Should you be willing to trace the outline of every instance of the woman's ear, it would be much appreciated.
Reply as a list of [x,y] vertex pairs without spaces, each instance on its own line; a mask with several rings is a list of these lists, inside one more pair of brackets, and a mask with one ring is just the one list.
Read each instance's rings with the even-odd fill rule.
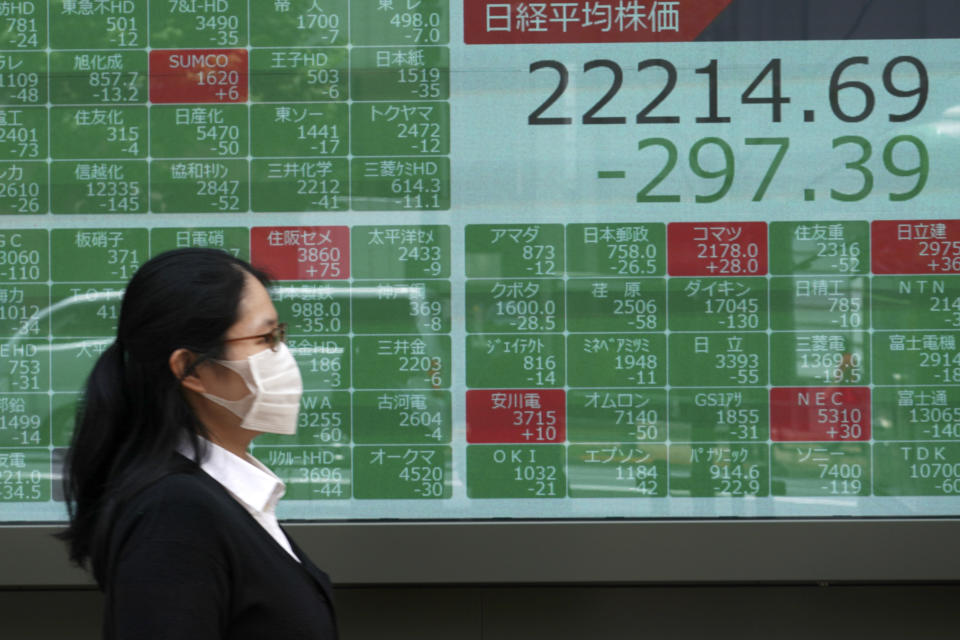
[[179,348],[170,355],[169,362],[169,366],[172,373],[180,382],[184,388],[203,394],[206,390],[202,380],[196,375],[194,367],[198,356],[192,352],[185,348]]

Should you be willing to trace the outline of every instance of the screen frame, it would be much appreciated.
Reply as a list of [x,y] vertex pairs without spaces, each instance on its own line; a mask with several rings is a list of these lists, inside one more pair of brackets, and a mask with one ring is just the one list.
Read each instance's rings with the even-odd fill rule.
[[[539,584],[819,583],[844,582],[939,582],[960,580],[960,554],[949,551],[960,536],[960,518],[886,519],[842,518],[828,519],[709,520],[415,521],[287,522],[286,531],[338,585]],[[0,587],[90,587],[94,583],[88,574],[68,563],[64,544],[52,536],[63,528],[61,524],[0,526]]]
[[[960,537],[960,517],[918,518],[734,519],[704,520],[535,520],[290,522],[285,525],[292,538],[340,585],[382,584],[664,583],[811,582],[923,582],[960,580],[960,556],[952,547]],[[699,42],[835,40],[956,38],[959,8],[949,3],[923,0],[912,4],[905,20],[900,2],[861,0],[840,3],[812,0],[779,3],[774,11],[766,0],[738,0],[698,37]],[[90,575],[69,564],[63,543],[52,537],[63,524],[0,524],[0,587],[91,587]],[[451,35],[461,29],[453,22]]]

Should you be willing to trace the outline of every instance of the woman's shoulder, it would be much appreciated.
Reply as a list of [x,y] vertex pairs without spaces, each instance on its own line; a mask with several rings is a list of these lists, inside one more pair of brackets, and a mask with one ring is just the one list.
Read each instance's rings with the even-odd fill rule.
[[119,507],[118,516],[111,528],[107,550],[105,580],[107,586],[138,584],[148,576],[168,575],[172,572],[185,575],[192,571],[208,577],[224,576],[229,565],[230,529],[229,511],[205,480],[201,470],[184,469],[171,470],[148,485]]
[[169,466],[166,472],[140,491],[131,502],[149,503],[162,502],[173,500],[178,502],[206,502],[216,499],[216,492],[211,490],[216,486],[210,484],[206,475],[196,463],[178,455],[176,460]]
[[208,488],[204,480],[204,473],[194,461],[183,458],[171,464],[164,475],[159,477],[138,493],[136,497],[142,500],[155,500],[170,496],[180,496],[185,497],[193,495],[203,496],[209,493]]
[[230,519],[232,512],[229,495],[196,465],[191,462],[187,464],[179,464],[136,494],[121,510],[117,528],[125,533],[124,537],[136,532],[141,536],[193,539],[198,535],[210,536],[211,530],[222,527],[225,519]]

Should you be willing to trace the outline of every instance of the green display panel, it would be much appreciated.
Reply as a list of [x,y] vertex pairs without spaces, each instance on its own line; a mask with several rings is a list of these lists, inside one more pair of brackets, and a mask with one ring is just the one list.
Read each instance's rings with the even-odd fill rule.
[[385,5],[377,5],[369,3],[351,2],[351,40],[358,45],[373,45],[378,44],[407,45],[448,44],[451,40],[450,25],[451,12],[458,9],[455,4],[445,0],[423,0],[418,2],[392,3]]
[[670,390],[670,436],[673,441],[702,443],[709,442],[765,442],[770,436],[769,395],[765,387],[755,388],[744,387],[733,389],[726,387],[689,389],[679,388]]
[[298,337],[289,337],[288,342],[300,368],[304,391],[344,389],[349,388],[352,362],[349,351],[350,339],[341,336],[319,337]]
[[300,281],[286,283],[276,288],[274,298],[278,313],[287,319],[288,327],[293,334],[303,335],[347,334],[350,330],[350,308],[351,302],[350,289],[345,283]]
[[467,331],[478,332],[518,331],[526,332],[547,331],[562,331],[564,327],[563,317],[564,301],[562,280],[511,279],[495,280],[478,280],[470,280],[466,285]]
[[353,359],[356,364],[353,380],[354,387],[362,389],[395,388],[427,389],[445,388],[450,386],[451,350],[449,336],[428,336],[411,338],[404,336],[358,336],[353,339]]
[[255,456],[277,474],[286,485],[285,498],[295,500],[348,500],[351,496],[351,464],[349,447],[326,447],[266,446],[260,445],[255,452]]
[[662,334],[575,334],[567,340],[569,376],[569,385],[580,387],[610,387],[655,386],[663,384],[666,368],[666,340]]
[[769,445],[759,445],[717,444],[677,445],[670,449],[670,480],[671,494],[677,496],[743,498],[768,496],[770,492],[769,471]]
[[[279,515],[292,520],[939,517],[960,515],[960,241],[957,117],[959,20],[937,13],[947,36],[912,32],[916,9],[904,7],[903,33],[864,19],[843,39],[811,22],[808,33],[745,29],[743,0],[631,3],[414,0],[257,0],[72,2],[67,0],[24,0],[0,5],[0,522],[62,521],[66,514],[60,479],[85,381],[98,358],[115,339],[125,284],[152,255],[184,248],[222,249],[271,274],[271,293],[305,384],[295,436],[260,435],[250,450],[288,485]],[[771,19],[788,31],[800,2],[769,3]]]
[[569,330],[580,332],[597,331],[604,332],[608,331],[619,332],[663,330],[666,324],[666,288],[664,278],[633,278],[613,279],[603,278],[573,278],[568,280],[565,287],[568,301],[566,318]]
[[4,481],[0,496],[4,502],[25,504],[40,503],[51,500],[51,485],[49,478],[51,471],[51,458],[49,454],[37,449],[25,448],[5,448],[0,455],[0,468],[3,474]]
[[37,159],[41,157],[41,149],[46,149],[48,145],[47,134],[48,129],[46,108],[16,108],[3,110],[4,122],[0,131],[4,132],[0,141],[0,156],[7,160],[18,160]]
[[56,229],[51,232],[49,257],[51,268],[51,276],[54,281],[76,282],[81,281],[112,282],[125,283],[149,255],[149,237],[146,229],[99,229]]
[[346,156],[348,152],[346,135],[350,128],[349,114],[344,105],[334,104],[320,108],[315,106],[290,104],[280,105],[257,104],[251,109],[252,149],[254,155],[262,157],[287,157]]
[[34,48],[43,48],[47,46],[47,30],[43,27],[48,18],[48,3],[44,0],[24,0],[16,4],[21,5],[8,11],[13,18],[7,22],[2,32],[2,48],[11,50]]
[[149,20],[147,9],[148,3],[134,2],[99,3],[99,7],[93,8],[97,3],[89,3],[89,7],[82,7],[82,3],[65,0],[54,0],[49,7],[49,30],[51,46],[56,49],[97,49],[140,48],[145,47],[148,39],[146,30]]
[[565,343],[563,335],[553,334],[541,334],[533,336],[518,336],[510,334],[468,335],[466,348],[467,384],[471,387],[508,387],[515,388],[538,387],[564,387],[565,357]]
[[927,440],[934,441],[955,439],[960,429],[960,411],[955,407],[954,400],[960,392],[956,387],[903,387],[878,388],[873,397],[873,410],[874,439],[880,441],[896,441]]
[[869,361],[870,347],[866,335],[846,332],[821,332],[813,334],[795,334],[776,332],[771,337],[771,350],[775,355],[775,366],[771,377],[774,384],[780,386],[828,385],[836,384],[857,385],[869,384]]
[[[311,103],[325,101],[335,101],[348,93],[347,52],[341,48],[254,49],[250,60],[251,80],[250,89],[253,98],[258,101]],[[306,133],[316,124],[312,118],[305,121]],[[300,121],[301,115],[292,115],[293,121]],[[288,109],[296,109],[298,105],[291,105]]]
[[149,37],[151,46],[158,48],[187,47],[206,48],[244,46],[248,40],[248,3],[244,0],[220,0],[216,2],[148,2],[151,27]]
[[355,262],[353,274],[354,278],[368,279],[375,278],[449,278],[451,260],[450,227],[445,225],[425,226],[385,226],[353,226],[351,249]]
[[271,160],[254,160],[251,165],[252,184],[258,185],[256,189],[252,189],[251,200],[254,209],[261,212],[320,211],[343,211],[348,209],[350,176],[348,164],[345,159],[303,159],[285,160],[280,158]]
[[770,359],[767,344],[768,335],[761,332],[729,333],[718,332],[710,334],[696,333],[671,333],[669,341],[671,363],[677,363],[670,371],[670,382],[672,386],[727,386],[766,385],[768,373],[767,364]]
[[53,50],[47,60],[49,92],[48,100],[54,104],[87,105],[100,107],[104,106],[147,103],[149,72],[147,52],[143,50],[131,51],[67,51]]
[[352,63],[358,71],[351,76],[351,90],[355,100],[361,100],[448,99],[450,92],[450,74],[449,49],[445,47],[419,47],[413,50],[400,47],[381,47],[358,48],[353,51]]
[[353,306],[353,327],[355,332],[376,334],[388,332],[399,333],[450,333],[450,295],[449,282],[413,282],[409,281],[381,282],[377,281],[369,284],[371,295],[356,300]]
[[147,109],[143,107],[110,107],[106,108],[58,107],[50,110],[50,128],[61,133],[51,139],[50,154],[55,159],[94,158],[98,159],[147,157],[147,146],[140,140],[147,132]]
[[150,108],[150,131],[163,134],[151,137],[150,152],[153,158],[179,158],[244,157],[249,153],[249,136],[250,130],[248,109],[242,105],[216,105],[172,106],[158,105]]
[[113,213],[143,213],[147,212],[146,187],[148,180],[148,165],[144,162],[110,160],[87,162],[56,162],[51,165],[50,172],[51,181],[59,186],[51,192],[51,208],[56,213],[84,213],[88,214]]
[[770,271],[774,274],[798,276],[805,275],[865,274],[869,272],[869,224],[865,221],[856,222],[840,221],[825,221],[821,222],[772,222],[770,226],[770,241],[775,246],[789,247],[790,251],[771,253]]
[[570,497],[596,498],[611,497],[633,498],[638,497],[662,498],[667,496],[667,447],[663,445],[611,445],[573,445],[568,448],[569,492]]
[[870,326],[869,281],[866,277],[775,277],[770,280],[771,328],[778,330],[803,330],[862,329]]
[[52,303],[50,317],[50,332],[62,337],[79,337],[100,336],[108,338],[116,335],[121,301],[123,290],[122,286],[105,286],[92,283],[85,285],[56,284],[51,287],[49,293]]
[[244,260],[249,260],[249,253],[248,230],[242,227],[207,227],[203,228],[156,228],[151,230],[150,237],[151,253],[155,254],[171,250],[195,247],[200,248],[211,248],[226,251]]
[[867,496],[871,493],[871,462],[869,446],[862,444],[812,444],[790,445],[778,443],[771,449],[771,482],[774,495],[791,496]]
[[11,448],[31,446],[37,447],[50,445],[50,431],[44,427],[50,423],[50,412],[47,399],[39,395],[33,394],[4,396],[2,404],[2,415],[0,419],[2,438],[2,446]]
[[49,318],[41,315],[41,311],[47,307],[49,300],[49,290],[47,286],[27,284],[5,284],[0,286],[0,304],[3,308],[2,315],[3,319],[0,323],[0,334],[6,337],[20,336],[33,337],[49,333]]
[[570,442],[614,443],[633,443],[664,442],[667,437],[667,413],[666,392],[662,389],[639,390],[619,389],[576,389],[570,391],[566,396],[567,438]]
[[46,162],[0,162],[0,175],[4,181],[4,186],[0,198],[0,214],[23,214],[36,213],[49,209],[49,186]]
[[480,277],[558,277],[564,274],[564,257],[563,226],[556,224],[541,225],[537,224],[507,224],[503,225],[468,225],[465,231],[466,241],[466,275],[471,278]]
[[[708,329],[717,331],[730,330],[755,331],[768,329],[768,282],[766,278],[670,278],[670,301],[669,328],[673,331],[694,331]],[[781,310],[775,304],[774,309]]]
[[275,10],[258,12],[256,27],[251,33],[251,44],[255,47],[286,46],[308,46],[341,45],[347,42],[348,36],[346,28],[349,23],[348,13],[350,2],[346,0],[326,0],[320,3],[309,0],[292,0],[275,8]]
[[920,443],[898,444],[880,443],[875,446],[874,457],[876,474],[884,474],[874,482],[877,495],[886,496],[909,495],[933,496],[956,495],[958,487],[957,466],[958,443]]
[[645,276],[665,274],[665,224],[586,224],[567,226],[566,249],[569,260],[567,271],[572,276]]
[[376,499],[447,499],[452,495],[450,478],[451,468],[451,451],[449,447],[400,445],[402,446],[363,446],[354,448],[355,494],[357,498]]
[[565,447],[555,445],[529,446],[507,445],[503,446],[487,445],[474,445],[467,448],[467,467],[468,489],[471,498],[500,498],[539,499],[562,497],[566,494]]
[[451,201],[451,170],[448,158],[428,159],[404,156],[372,156],[352,159],[350,165],[352,208],[359,211],[449,210]]
[[358,443],[450,443],[452,436],[452,395],[445,391],[363,391],[354,394],[354,410],[358,427],[353,439]]
[[246,160],[223,159],[184,162],[172,160],[156,160],[151,164],[150,177],[152,187],[151,194],[151,206],[155,212],[170,213],[217,212],[225,213],[247,211],[249,204],[247,191],[241,188],[249,173],[249,166]]
[[878,306],[882,305],[885,312],[874,319],[874,326],[878,329],[895,330],[902,327],[921,329],[955,329],[960,327],[960,281],[957,277],[892,276],[883,276],[872,279],[872,293]]

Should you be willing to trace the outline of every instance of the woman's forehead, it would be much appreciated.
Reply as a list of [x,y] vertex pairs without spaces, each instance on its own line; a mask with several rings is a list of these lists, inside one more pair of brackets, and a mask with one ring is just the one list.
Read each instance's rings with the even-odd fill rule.
[[237,325],[253,329],[261,328],[268,329],[276,325],[278,320],[276,311],[267,289],[252,275],[246,273],[245,284],[238,311]]

